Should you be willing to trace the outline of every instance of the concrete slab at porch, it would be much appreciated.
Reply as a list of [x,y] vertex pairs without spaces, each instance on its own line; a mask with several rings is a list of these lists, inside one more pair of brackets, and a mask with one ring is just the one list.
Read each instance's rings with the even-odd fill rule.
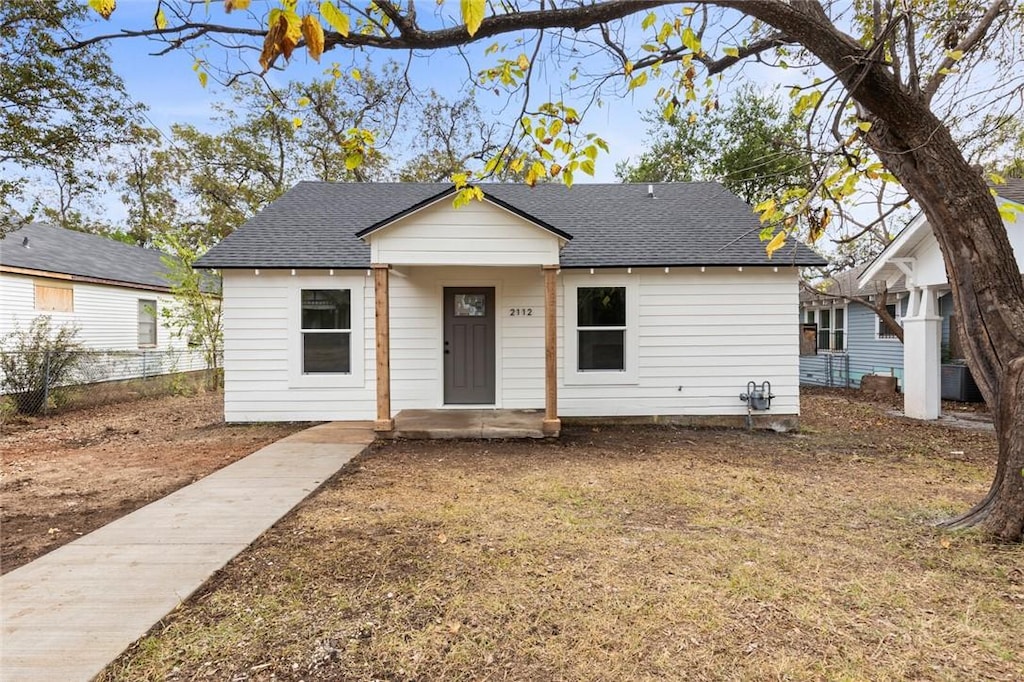
[[556,437],[558,433],[544,434],[544,410],[480,409],[414,409],[400,411],[394,418],[394,431],[378,435],[388,438],[428,439],[496,439]]

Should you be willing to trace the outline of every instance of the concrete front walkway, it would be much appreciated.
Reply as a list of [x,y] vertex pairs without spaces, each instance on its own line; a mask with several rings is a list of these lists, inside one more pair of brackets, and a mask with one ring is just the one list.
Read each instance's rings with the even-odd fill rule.
[[180,490],[5,575],[0,580],[0,680],[88,681],[228,562],[374,440],[371,423],[330,423],[307,429],[268,446]]

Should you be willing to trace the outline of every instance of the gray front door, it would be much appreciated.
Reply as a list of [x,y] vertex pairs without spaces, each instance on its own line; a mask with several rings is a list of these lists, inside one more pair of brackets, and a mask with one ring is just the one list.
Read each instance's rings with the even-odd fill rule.
[[494,305],[494,288],[480,287],[445,287],[444,295],[444,404],[472,404],[493,405],[495,401],[495,334],[496,312]]

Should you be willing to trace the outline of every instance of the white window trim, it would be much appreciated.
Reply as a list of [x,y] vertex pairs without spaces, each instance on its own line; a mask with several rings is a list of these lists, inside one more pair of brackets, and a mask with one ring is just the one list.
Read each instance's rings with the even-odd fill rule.
[[[569,385],[638,385],[639,281],[635,277],[596,274],[565,278],[564,285],[564,384]],[[626,296],[626,325],[624,358],[625,370],[595,370],[579,371],[578,366],[578,341],[577,332],[578,312],[577,295],[578,289],[593,287],[624,287]]]
[[[873,312],[875,324],[874,327],[874,336],[876,340],[884,342],[891,341],[900,342],[899,338],[895,335],[884,336],[880,333],[883,325],[882,321],[878,314]],[[903,300],[897,297],[893,305],[895,306],[895,313],[894,318],[896,322],[902,326],[902,320]]]
[[[332,276],[309,276],[300,274],[289,278],[288,309],[289,333],[288,364],[289,386],[299,388],[364,388],[365,343],[364,330],[364,277],[345,274]],[[301,293],[302,289],[350,289],[350,335],[350,373],[326,373],[304,374],[302,370],[303,364],[303,336],[301,328]]]

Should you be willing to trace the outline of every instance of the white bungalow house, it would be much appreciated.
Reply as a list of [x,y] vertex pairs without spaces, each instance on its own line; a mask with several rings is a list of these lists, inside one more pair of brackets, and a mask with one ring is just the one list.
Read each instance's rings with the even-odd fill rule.
[[[951,290],[941,250],[928,222],[922,214],[912,221],[878,257],[864,269],[859,278],[859,286],[866,287],[879,280],[893,285],[902,278],[909,293],[902,319],[904,338],[902,349],[904,412],[909,417],[928,420],[939,418],[941,405],[941,345],[943,337],[943,321],[945,317],[948,336],[948,307],[940,304]],[[996,188],[996,202],[1013,218],[1005,220],[1006,230],[1020,270],[1024,274],[1024,179],[1011,179]]]
[[188,351],[188,339],[175,336],[160,312],[174,303],[160,251],[129,245],[101,236],[35,223],[11,232],[0,241],[0,339],[18,328],[25,329],[38,316],[49,316],[54,326],[73,325],[78,329],[76,340],[87,350],[104,352],[105,356],[93,374],[98,379],[118,379],[205,368],[201,353]]
[[791,244],[768,259],[752,209],[717,183],[554,185],[481,185],[485,199],[454,209],[454,187],[441,184],[338,184],[303,181],[214,248],[196,266],[222,270],[225,331],[225,413],[227,421],[374,420],[378,431],[390,433],[401,410],[478,408],[543,410],[544,433],[557,434],[563,417],[602,417],[747,418],[747,404],[739,398],[751,382],[769,382],[774,396],[767,414],[775,420],[794,422],[798,413],[798,267],[824,262],[803,245]]

